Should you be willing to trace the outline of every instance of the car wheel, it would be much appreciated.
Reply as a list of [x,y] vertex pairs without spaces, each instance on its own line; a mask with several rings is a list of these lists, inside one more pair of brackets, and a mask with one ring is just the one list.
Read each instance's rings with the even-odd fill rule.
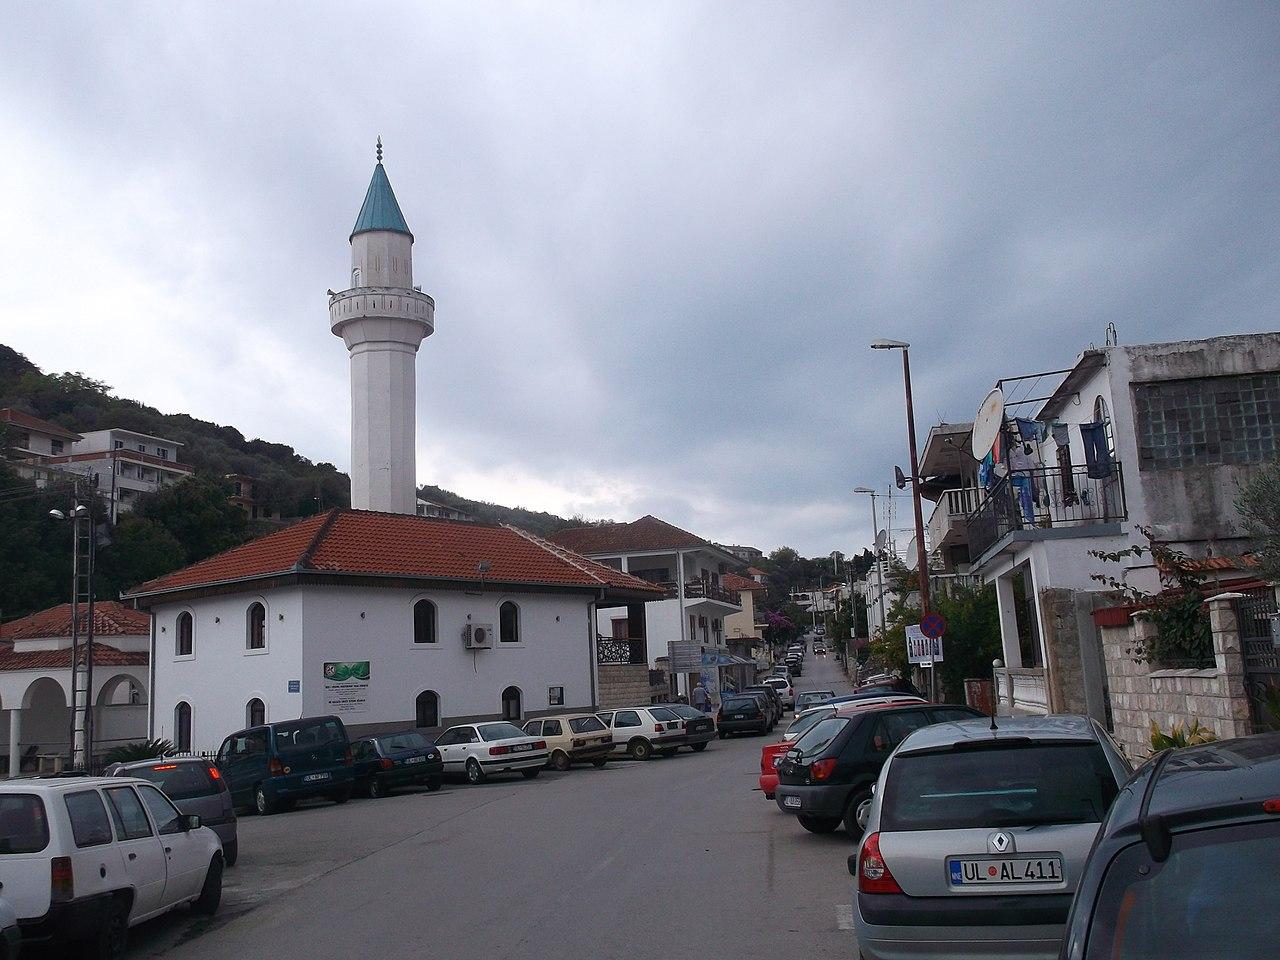
[[128,908],[124,900],[116,899],[112,904],[96,936],[88,941],[85,956],[100,960],[119,960],[124,957],[128,942]]
[[224,863],[226,867],[234,866],[238,859],[238,839],[223,844],[223,851]]
[[351,798],[351,790],[347,788],[329,795],[329,798],[336,804],[344,804]]
[[862,837],[864,831],[858,817],[859,809],[865,804],[869,805],[872,798],[871,790],[867,789],[858,792],[850,800],[843,818],[844,828],[851,838],[856,841]]
[[375,799],[384,798],[387,794],[387,789],[384,783],[377,777],[372,777],[369,782],[367,788],[367,794],[370,799]]
[[726,731],[721,731],[717,734],[720,740],[725,740],[728,735]]
[[833,832],[840,826],[842,821],[840,817],[827,817],[799,814],[797,819],[802,827],[808,831],[817,834],[825,834]]
[[485,780],[485,774],[477,759],[471,758],[467,761],[465,770],[467,782],[473,785],[482,784]]
[[521,770],[521,775],[527,780],[532,780],[537,778],[541,772],[541,768],[533,768]]
[[440,790],[442,786],[442,779],[439,777],[431,777],[425,783],[426,789],[431,792],[434,792]]
[[667,758],[674,757],[678,752],[678,748],[666,748],[658,752],[662,757]]
[[608,757],[602,757],[591,761],[591,765],[595,768],[599,769],[604,767],[608,761]]
[[567,771],[571,768],[571,761],[569,756],[565,751],[557,750],[552,753],[550,764],[555,770],[562,772]]
[[632,759],[639,761],[645,761],[649,760],[653,752],[653,748],[650,742],[642,738],[637,738],[628,744],[628,753]]
[[220,904],[222,889],[223,860],[221,856],[215,855],[211,861],[199,896],[192,904],[192,909],[195,913],[206,916],[212,916],[217,910]]
[[255,789],[254,794],[254,809],[260,815],[265,816],[274,813],[276,809],[276,804],[267,793],[262,785],[258,785]]
[[696,752],[701,752],[705,750],[708,746],[708,742],[704,741],[703,742],[697,743],[691,745],[691,749]]

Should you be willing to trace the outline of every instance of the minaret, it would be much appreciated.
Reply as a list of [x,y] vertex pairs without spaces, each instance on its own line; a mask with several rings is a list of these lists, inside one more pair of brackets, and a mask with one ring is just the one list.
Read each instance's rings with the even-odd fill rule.
[[351,236],[351,288],[329,297],[331,330],[347,345],[351,364],[351,504],[354,508],[408,514],[416,514],[415,411],[416,389],[416,353],[422,340],[434,332],[434,301],[412,284],[412,236],[382,165],[382,144],[377,140],[377,163]]

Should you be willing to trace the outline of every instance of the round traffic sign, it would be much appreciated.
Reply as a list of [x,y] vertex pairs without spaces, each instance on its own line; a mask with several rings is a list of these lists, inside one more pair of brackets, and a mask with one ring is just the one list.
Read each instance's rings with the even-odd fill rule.
[[939,613],[935,612],[931,612],[922,619],[920,625],[921,632],[927,637],[931,639],[937,639],[943,636],[946,628],[946,619]]

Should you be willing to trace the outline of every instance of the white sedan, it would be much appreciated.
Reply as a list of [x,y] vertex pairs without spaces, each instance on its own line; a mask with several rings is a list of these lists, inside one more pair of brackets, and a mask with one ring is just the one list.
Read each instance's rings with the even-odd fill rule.
[[464,774],[469,784],[483,783],[489,775],[519,771],[526,779],[535,779],[548,761],[548,748],[545,740],[529,736],[511,722],[495,721],[454,726],[445,731],[436,741],[447,774]]

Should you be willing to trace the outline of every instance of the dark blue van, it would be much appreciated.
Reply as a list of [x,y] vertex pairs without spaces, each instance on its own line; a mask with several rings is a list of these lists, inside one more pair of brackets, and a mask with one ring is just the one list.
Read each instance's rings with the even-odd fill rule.
[[264,815],[290,807],[299,800],[324,796],[338,803],[346,803],[352,792],[352,756],[347,732],[339,717],[325,716],[279,722],[245,729],[226,737],[219,751],[216,762],[230,790],[233,804],[238,808],[251,808]]

